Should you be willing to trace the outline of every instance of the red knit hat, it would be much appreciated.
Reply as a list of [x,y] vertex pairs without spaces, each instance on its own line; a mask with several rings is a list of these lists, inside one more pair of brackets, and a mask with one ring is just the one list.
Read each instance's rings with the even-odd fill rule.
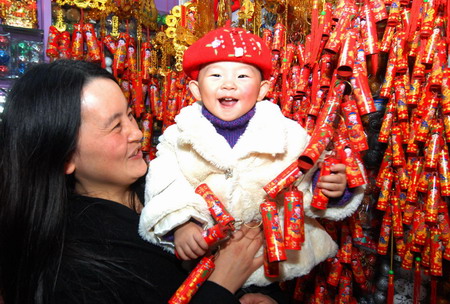
[[183,68],[186,74],[193,79],[197,79],[199,71],[203,65],[221,61],[231,61],[244,63],[253,65],[260,69],[263,79],[270,79],[272,67],[271,58],[271,52],[260,37],[249,32],[241,28],[234,28],[229,26],[225,26],[211,31],[198,40],[185,51],[183,58]]

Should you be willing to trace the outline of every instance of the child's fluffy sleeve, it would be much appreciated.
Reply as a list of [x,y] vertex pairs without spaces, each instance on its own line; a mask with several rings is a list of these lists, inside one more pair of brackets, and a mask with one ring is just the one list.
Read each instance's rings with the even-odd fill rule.
[[190,183],[186,180],[179,168],[174,150],[178,136],[178,131],[174,128],[169,127],[160,138],[157,157],[149,163],[149,172],[146,177],[145,200],[145,206],[142,211],[140,219],[139,232],[144,239],[156,244],[160,243],[161,239],[176,227],[188,221],[192,218],[201,223],[205,223],[211,220],[206,218],[205,214],[210,214],[202,197],[195,193],[194,189]]

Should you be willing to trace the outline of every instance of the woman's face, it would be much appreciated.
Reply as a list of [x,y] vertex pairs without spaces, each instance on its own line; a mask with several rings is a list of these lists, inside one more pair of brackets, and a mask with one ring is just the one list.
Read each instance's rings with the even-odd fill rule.
[[79,135],[77,150],[66,168],[66,173],[70,174],[74,172],[76,180],[76,191],[81,194],[95,195],[99,196],[128,188],[131,184],[146,173],[147,165],[142,156],[141,147],[142,134],[135,120],[120,88],[115,82],[109,79],[97,78],[86,85],[82,93],[81,114],[82,120]]

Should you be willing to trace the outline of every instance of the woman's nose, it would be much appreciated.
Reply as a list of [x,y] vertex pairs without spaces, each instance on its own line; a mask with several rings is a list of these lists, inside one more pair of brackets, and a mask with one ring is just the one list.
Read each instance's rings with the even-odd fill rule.
[[139,128],[136,122],[134,120],[134,123],[131,123],[130,133],[129,134],[128,139],[129,137],[129,142],[141,141],[143,136],[143,134],[141,130]]

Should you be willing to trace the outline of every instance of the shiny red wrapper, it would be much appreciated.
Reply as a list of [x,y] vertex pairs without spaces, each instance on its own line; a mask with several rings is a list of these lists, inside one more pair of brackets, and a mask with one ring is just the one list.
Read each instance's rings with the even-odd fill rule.
[[352,236],[353,239],[360,239],[364,238],[363,227],[362,229],[361,221],[359,217],[357,212],[353,213],[349,218],[349,223]]
[[442,108],[442,112],[445,114],[449,114],[450,112],[450,67],[445,67],[445,69],[443,70],[441,90],[442,94],[441,104]]
[[70,59],[71,57],[71,42],[70,33],[67,31],[65,31],[60,34],[59,45],[58,43],[59,58],[64,59]]
[[288,44],[287,44],[285,48],[283,48],[281,60],[281,65],[280,72],[283,73],[287,73],[289,70],[295,53],[296,47],[294,44],[290,43]]
[[223,225],[219,223],[206,230],[202,233],[204,239],[210,248],[216,244],[220,241],[228,237],[228,233],[229,229],[228,227],[221,226]]
[[391,192],[391,188],[393,181],[394,176],[393,172],[391,168],[388,168],[385,174],[384,175],[384,180],[381,187],[380,192],[378,199],[377,206],[376,208],[379,210],[386,211],[388,204],[389,199]]
[[385,20],[388,18],[388,14],[386,9],[385,2],[382,0],[374,0],[370,1],[367,2],[369,2],[369,6],[373,13],[375,22],[377,23],[381,21]]
[[441,199],[440,195],[439,178],[436,172],[434,172],[429,180],[428,193],[425,206],[425,220],[429,223],[437,223],[438,217],[438,207]]
[[366,283],[367,279],[364,272],[363,267],[360,256],[359,257],[358,250],[354,247],[353,247],[352,251],[351,270],[352,268],[353,278],[358,284],[362,285]]
[[265,43],[268,48],[271,49],[272,47],[273,38],[273,34],[271,30],[267,29],[264,29],[262,35],[262,39]]
[[[320,89],[317,91],[316,98],[312,101],[307,114],[310,115],[317,117],[319,114],[320,110],[325,102],[327,97],[328,90],[326,89]],[[315,125],[315,120],[314,123]]]
[[272,51],[277,52],[281,52],[282,48],[284,47],[286,35],[286,30],[285,26],[281,23],[276,23],[274,27],[273,39],[272,44]]
[[390,98],[392,93],[393,87],[394,78],[396,74],[397,66],[397,60],[394,54],[392,48],[390,52],[390,53],[386,70],[385,77],[382,84],[379,95],[384,98]]
[[319,87],[322,88],[329,88],[331,84],[332,74],[333,73],[332,66],[332,56],[330,53],[326,53],[324,54],[323,54],[320,60],[320,74]]
[[434,54],[435,56],[436,46],[441,38],[441,36],[440,38],[441,33],[440,29],[436,27],[437,28],[434,28],[433,32],[427,40],[423,55],[420,62],[426,66],[431,66],[433,62]]
[[403,148],[403,144],[402,133],[400,128],[397,124],[392,127],[391,139],[392,145],[393,162],[392,163],[393,167],[403,167],[406,165],[405,154]]
[[354,63],[356,56],[356,44],[357,36],[355,30],[351,30],[346,32],[345,39],[343,42],[339,58],[337,64],[337,74],[342,77],[348,77],[352,76]]
[[421,22],[420,27],[420,35],[422,39],[424,39],[428,38],[432,35],[435,24],[436,15],[437,11],[437,7],[435,7],[436,1],[428,1],[423,3],[423,13]]
[[448,143],[450,142],[450,114],[443,114],[442,117],[443,115],[444,132],[445,138],[445,142]]
[[59,54],[58,45],[60,37],[60,33],[56,27],[52,25],[49,28],[48,38],[47,42],[46,55],[51,58],[58,58]]
[[384,182],[385,178],[385,174],[392,165],[392,149],[391,145],[388,145],[387,149],[385,151],[382,162],[375,181],[375,185],[380,188],[381,188]]
[[348,27],[350,23],[350,18],[339,18],[338,22],[335,27],[333,31],[331,33],[324,47],[326,51],[336,54],[339,52],[345,39],[346,35],[348,31]]
[[272,198],[275,198],[280,191],[287,188],[295,182],[302,174],[298,167],[298,163],[299,162],[295,161],[285,169],[266,185],[263,188],[268,195]]
[[307,56],[306,53],[304,44],[298,42],[297,47],[295,54],[297,59],[297,61],[300,67],[303,67],[305,64],[307,59],[306,56]]
[[390,198],[390,204],[392,220],[392,226],[394,237],[402,237],[404,232],[403,229],[402,215],[402,211],[400,205],[397,191],[393,190],[391,195]]
[[406,251],[406,246],[404,241],[403,238],[397,238],[396,237],[395,242],[397,253],[402,259]]
[[441,145],[443,148],[439,151],[438,160],[438,166],[439,178],[441,193],[442,196],[450,196],[450,180],[449,157],[449,153],[448,148],[444,141],[442,137],[441,138]]
[[411,35],[411,32],[409,38],[408,36],[409,49],[408,56],[412,57],[416,57],[418,54],[420,46],[420,32],[419,30],[415,30]]
[[396,27],[400,22],[400,10],[401,10],[399,1],[395,0],[393,0],[391,5],[390,6],[388,18],[387,22],[387,26],[392,27]]
[[390,135],[393,123],[395,116],[396,107],[393,99],[390,99],[387,105],[378,137],[378,141],[383,143],[387,143]]
[[440,233],[438,228],[432,226],[431,231],[431,249],[430,256],[431,254],[430,261],[430,274],[434,276],[442,276],[443,274],[442,261],[443,253],[441,248],[442,244],[440,240]]
[[409,117],[408,112],[407,101],[406,88],[404,83],[400,77],[396,77],[394,81],[395,91],[395,97],[397,104],[397,119],[400,120],[404,120],[402,121],[408,120]]
[[339,259],[335,257],[336,258],[332,258],[331,265],[328,275],[327,279],[327,283],[330,285],[335,286],[335,287],[339,285],[339,282],[343,268],[344,266],[340,263]]
[[352,77],[350,77],[350,81],[353,87],[353,95],[355,96],[356,102],[360,115],[363,115],[375,112],[377,111],[375,105],[372,94],[369,87],[368,78],[362,75],[362,70],[361,66],[357,63],[355,63],[354,70]]
[[104,38],[103,36],[103,43],[106,48],[107,48],[110,53],[114,55],[115,52],[117,48],[116,42],[112,36],[108,35],[107,34]]
[[[441,90],[442,85],[443,81],[443,67],[447,63],[446,46],[444,40],[442,40],[437,43],[436,49],[437,49],[434,56],[432,65],[431,72],[428,79],[430,90]],[[444,52],[444,56],[440,55]]]
[[[327,206],[329,199],[326,195],[323,194],[320,188],[316,186],[315,190],[314,188],[313,196],[311,204],[312,207],[323,210],[327,209]],[[340,161],[335,158],[330,157],[326,157],[323,162],[320,172],[319,179],[323,176],[330,175],[331,173],[331,167],[334,165],[340,163],[338,162]]]
[[122,74],[124,72],[125,68],[126,59],[128,46],[129,35],[125,33],[120,33],[118,39],[116,47],[116,50],[114,54],[112,68],[114,73],[118,75]]
[[285,250],[284,243],[279,220],[278,214],[275,202],[271,201],[267,201],[260,204],[260,209],[263,223],[263,227],[265,239],[265,243],[267,248],[267,254],[269,262],[283,261],[287,259]]
[[327,285],[326,281],[324,280],[322,276],[317,275],[316,277],[314,291],[314,304],[319,304],[326,303],[327,291],[328,286]]
[[423,82],[425,78],[426,70],[425,72],[426,68],[425,66],[422,62],[422,59],[421,61],[423,51],[420,51],[415,60],[412,73],[412,79],[418,79],[422,81]]
[[72,39],[72,53],[71,55],[73,60],[82,60],[84,57],[83,49],[84,47],[83,33],[82,24],[74,24],[73,26]]
[[307,92],[309,84],[309,78],[311,73],[311,69],[307,66],[303,66],[299,71],[298,80],[297,84],[296,82],[294,88],[294,90],[296,95],[305,95]]
[[363,19],[361,22],[361,32],[363,40],[364,50],[365,55],[370,55],[378,53],[378,44],[377,29],[376,27],[374,13],[370,7],[369,1],[364,1],[363,9],[363,13],[362,17]]
[[378,244],[377,249],[377,253],[381,255],[386,255],[388,250],[390,237],[392,226],[392,218],[390,208],[388,208],[383,217],[381,226],[380,231]]
[[268,257],[269,259],[267,248],[267,246],[263,246],[264,250],[264,257],[263,261],[264,275],[267,277],[271,278],[275,278],[279,276],[279,262],[277,261],[273,262],[269,262]]
[[333,134],[333,130],[331,126],[326,125],[318,130],[317,129],[313,133],[308,145],[302,154],[299,158],[299,167],[302,171],[306,171],[312,168],[321,155],[325,150],[332,138]]
[[437,101],[439,100],[437,96],[433,96],[430,100],[428,107],[424,116],[415,133],[415,140],[421,142],[426,142],[428,135],[430,131],[430,127],[433,123],[437,108],[439,102]]
[[425,153],[425,170],[436,170],[438,165],[439,157],[439,153],[443,148],[441,144],[443,140],[442,139],[442,135],[443,127],[441,119],[436,119],[431,127],[431,136],[428,140]]
[[423,81],[421,79],[417,78],[412,78],[411,81],[407,95],[406,102],[407,100],[407,105],[411,106],[415,106],[417,105],[421,95],[421,90]]
[[380,43],[379,50],[382,52],[388,53],[390,51],[391,47],[391,46],[395,32],[395,27],[387,26],[385,29],[383,37]]
[[151,80],[151,71],[150,73],[152,63],[151,60],[151,52],[152,48],[150,42],[147,41],[142,43],[141,48],[140,58],[141,62],[141,68],[142,82],[146,84],[150,82]]
[[141,144],[142,146],[142,151],[145,152],[149,152],[151,148],[152,144],[151,142],[153,130],[153,118],[150,113],[145,113],[142,118],[141,124],[142,126],[143,139]]
[[303,242],[305,241],[304,220],[303,193],[300,191],[289,191],[284,193],[284,241],[285,249],[294,250],[300,250]]
[[425,223],[425,212],[422,211],[418,209],[416,209],[414,213],[413,220],[412,228],[413,236],[413,244],[418,245],[416,246],[421,246],[425,245],[425,243],[427,235],[427,227]]
[[345,269],[344,269],[341,276],[339,283],[338,294],[338,300],[334,303],[343,304],[348,304],[352,303],[351,300],[353,292],[351,272],[349,270]]
[[198,264],[192,271],[168,302],[170,304],[185,304],[189,303],[191,299],[201,286],[209,277],[213,271],[215,267],[213,260],[213,257],[203,257]]
[[345,124],[347,128],[350,141],[354,149],[359,152],[367,150],[369,148],[367,140],[367,136],[364,130],[362,123],[355,100],[353,99],[352,95],[345,95],[341,104],[341,110],[344,117]]
[[86,39],[87,53],[87,57],[89,61],[96,62],[100,62],[101,58],[101,50],[99,45],[94,27],[95,26],[91,23],[85,23],[83,26],[85,41]]
[[221,224],[223,227],[227,227],[232,230],[234,230],[234,224],[235,220],[233,216],[232,217],[223,204],[212,191],[207,184],[202,183],[195,189],[195,193],[196,193],[203,197],[207,204],[212,216],[216,222]]
[[342,223],[341,229],[340,244],[340,248],[338,253],[338,257],[341,262],[341,263],[350,264],[351,262],[351,257],[353,245],[352,242],[352,237],[349,228],[348,224],[345,222]]

